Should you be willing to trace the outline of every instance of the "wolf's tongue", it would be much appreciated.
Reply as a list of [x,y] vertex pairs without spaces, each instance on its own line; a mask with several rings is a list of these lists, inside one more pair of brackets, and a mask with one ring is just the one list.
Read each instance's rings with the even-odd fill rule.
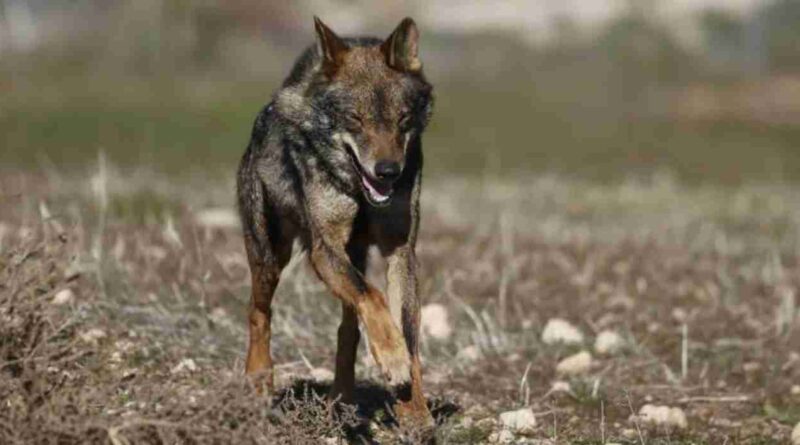
[[377,202],[383,202],[389,199],[389,193],[391,192],[390,188],[387,193],[382,192],[377,190],[375,186],[372,185],[368,179],[362,176],[362,182],[367,190],[369,191],[371,198]]

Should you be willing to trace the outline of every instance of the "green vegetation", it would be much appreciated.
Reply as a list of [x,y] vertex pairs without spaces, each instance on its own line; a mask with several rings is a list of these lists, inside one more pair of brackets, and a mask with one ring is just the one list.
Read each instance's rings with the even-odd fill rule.
[[[800,128],[757,125],[731,122],[685,123],[654,117],[614,118],[615,109],[580,110],[577,97],[558,103],[561,92],[541,91],[518,79],[515,84],[502,83],[452,82],[438,80],[436,115],[425,139],[428,174],[451,172],[474,174],[519,172],[556,172],[594,180],[609,181],[666,170],[689,182],[737,183],[750,180],[774,182],[800,179],[800,153],[795,149],[800,139]],[[183,83],[133,80],[128,83],[101,80],[88,92],[84,81],[62,81],[43,89],[35,85],[13,91],[0,114],[0,131],[4,136],[4,148],[0,153],[0,161],[6,168],[52,166],[80,171],[96,159],[98,151],[105,151],[112,163],[124,168],[145,167],[172,174],[201,171],[217,175],[231,175],[246,144],[254,116],[267,101],[278,80],[238,83],[231,81],[204,82],[187,79]]]
[[[784,109],[769,109],[771,97],[760,103],[762,91],[746,93],[748,82],[759,82],[769,96],[786,95],[771,83],[772,75],[792,79],[797,70],[796,40],[800,10],[793,1],[775,0],[745,18],[712,9],[697,18],[704,46],[689,51],[670,28],[652,19],[651,3],[638,2],[590,37],[564,17],[554,44],[539,46],[524,43],[515,33],[498,30],[456,35],[425,29],[422,50],[427,72],[436,88],[437,105],[431,127],[425,138],[428,175],[449,172],[471,175],[556,172],[567,176],[609,182],[665,170],[689,184],[800,181],[800,129],[796,117],[786,118]],[[293,59],[311,39],[310,30],[290,21],[266,22],[256,31],[237,9],[189,2],[154,3],[139,7],[133,1],[116,1],[107,13],[97,13],[85,33],[71,33],[61,44],[48,44],[27,53],[4,52],[0,65],[0,134],[4,135],[0,161],[5,169],[40,167],[84,171],[101,150],[120,168],[147,168],[173,175],[198,171],[210,175],[231,175],[249,136],[252,120],[288,71]],[[709,96],[721,112],[698,119],[679,106],[683,100],[704,102]],[[80,7],[61,4],[61,15],[85,17]],[[263,5],[258,11],[284,11],[281,6]],[[32,10],[46,17],[48,8]]]

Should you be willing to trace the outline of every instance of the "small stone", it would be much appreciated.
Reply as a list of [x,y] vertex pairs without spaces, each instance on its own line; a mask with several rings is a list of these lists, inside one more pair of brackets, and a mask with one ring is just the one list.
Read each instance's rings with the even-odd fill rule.
[[800,385],[793,385],[790,390],[791,395],[795,396],[799,396],[800,394]]
[[637,430],[631,428],[621,429],[621,434],[623,438],[629,439],[633,439],[637,437]]
[[431,337],[437,340],[446,340],[452,335],[452,328],[449,321],[448,311],[443,305],[434,303],[423,306],[421,310],[421,330]]
[[559,362],[556,368],[557,373],[567,375],[574,375],[584,373],[590,369],[592,362],[592,357],[590,353],[586,351],[582,351],[580,352],[565,358]]
[[483,430],[487,430],[494,429],[497,425],[498,421],[492,417],[488,417],[479,420],[474,423],[475,427]]
[[688,314],[686,310],[682,308],[678,307],[677,307],[673,309],[671,314],[674,320],[679,323],[685,323],[688,317]]
[[198,367],[192,358],[188,358],[180,361],[176,366],[171,369],[171,374],[176,374],[184,372],[193,372],[198,370]]
[[578,344],[583,342],[583,335],[580,330],[565,320],[558,318],[551,318],[547,323],[542,333],[542,340],[544,343],[549,345],[558,343],[571,344]]
[[638,418],[644,423],[653,426],[658,426],[669,427],[679,429],[685,429],[687,426],[687,420],[685,414],[682,409],[675,407],[671,408],[667,406],[663,406],[647,404],[640,408]]
[[234,209],[225,207],[221,207],[219,208],[209,208],[198,211],[195,215],[195,222],[200,226],[211,229],[234,229],[238,228],[240,223],[239,218]]
[[236,329],[237,325],[233,321],[225,309],[221,307],[217,307],[212,310],[208,316],[211,321],[215,324],[221,326],[231,329]]
[[536,420],[533,411],[529,408],[524,408],[518,410],[505,412],[500,414],[500,422],[504,428],[508,429],[514,432],[525,433],[531,432],[536,427]]
[[471,362],[476,361],[480,359],[482,355],[479,348],[474,345],[470,345],[458,351],[456,355],[456,360],[464,362]]
[[491,443],[506,444],[512,443],[514,439],[514,434],[510,431],[506,429],[494,432],[490,435],[489,440]]
[[226,310],[222,307],[215,307],[211,312],[208,317],[213,321],[219,324],[225,324],[228,320],[228,315]]
[[486,417],[491,415],[491,411],[484,406],[480,404],[476,404],[467,408],[464,412],[464,416],[481,419],[486,418],[492,418],[490,417]]
[[556,381],[552,383],[550,391],[554,393],[560,392],[569,393],[571,392],[571,387],[569,383],[570,382],[562,381]]
[[800,445],[800,422],[795,425],[795,426],[792,431],[791,437],[792,443],[794,445]]
[[67,288],[61,290],[57,292],[51,301],[52,305],[65,305],[73,302],[75,298],[74,292],[71,289]]
[[742,365],[742,368],[745,373],[753,373],[759,371],[761,368],[761,364],[757,362],[747,362]]
[[79,338],[83,341],[87,343],[97,343],[101,339],[105,338],[107,335],[105,331],[101,329],[97,328],[93,328],[79,334]]
[[334,378],[334,374],[331,370],[324,368],[315,368],[311,370],[311,375],[313,379],[317,382],[321,382],[332,381]]
[[709,421],[709,424],[716,427],[725,428],[741,428],[741,422],[733,421],[729,419],[716,417],[712,417]]
[[613,331],[609,330],[604,330],[597,336],[594,347],[596,352],[602,355],[615,353],[624,346],[624,341],[620,335]]
[[128,353],[132,351],[136,346],[132,341],[123,339],[115,342],[114,345],[115,349],[123,353]]

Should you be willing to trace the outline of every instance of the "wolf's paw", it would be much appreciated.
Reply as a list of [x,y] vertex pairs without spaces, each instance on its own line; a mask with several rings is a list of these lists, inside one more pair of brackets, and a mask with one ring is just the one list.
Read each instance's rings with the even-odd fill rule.
[[386,317],[382,323],[368,324],[367,328],[370,350],[375,361],[390,386],[401,386],[409,383],[411,379],[411,358],[400,330],[394,325],[390,318]]
[[411,358],[402,333],[393,321],[390,313],[384,302],[384,298],[378,293],[370,295],[371,298],[365,299],[359,309],[359,314],[367,332],[369,346],[373,357],[390,386],[398,386],[408,384],[411,379]]
[[415,429],[420,431],[435,428],[435,421],[423,398],[422,400],[413,400],[409,402],[397,402],[393,408],[395,415],[402,426]]
[[411,360],[404,343],[401,343],[395,347],[388,350],[377,350],[373,347],[373,356],[388,384],[393,387],[409,384],[411,380]]

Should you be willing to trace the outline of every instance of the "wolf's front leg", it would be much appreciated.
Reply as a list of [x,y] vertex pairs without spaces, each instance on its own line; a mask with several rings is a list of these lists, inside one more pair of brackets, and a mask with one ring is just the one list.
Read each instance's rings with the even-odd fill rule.
[[401,331],[393,321],[385,299],[381,292],[367,282],[362,275],[349,261],[343,246],[333,247],[320,240],[315,240],[311,254],[312,265],[319,276],[328,286],[335,296],[355,309],[358,316],[367,332],[369,347],[373,357],[390,385],[396,386],[409,384],[411,377],[411,360]]
[[387,257],[388,262],[387,275],[387,290],[392,314],[395,321],[402,327],[407,347],[411,355],[411,383],[400,389],[397,395],[398,400],[394,408],[395,412],[401,421],[420,423],[426,426],[433,426],[433,419],[428,409],[422,390],[422,374],[419,353],[419,328],[420,324],[418,288],[416,276],[416,260],[413,248],[409,243],[396,248]]

